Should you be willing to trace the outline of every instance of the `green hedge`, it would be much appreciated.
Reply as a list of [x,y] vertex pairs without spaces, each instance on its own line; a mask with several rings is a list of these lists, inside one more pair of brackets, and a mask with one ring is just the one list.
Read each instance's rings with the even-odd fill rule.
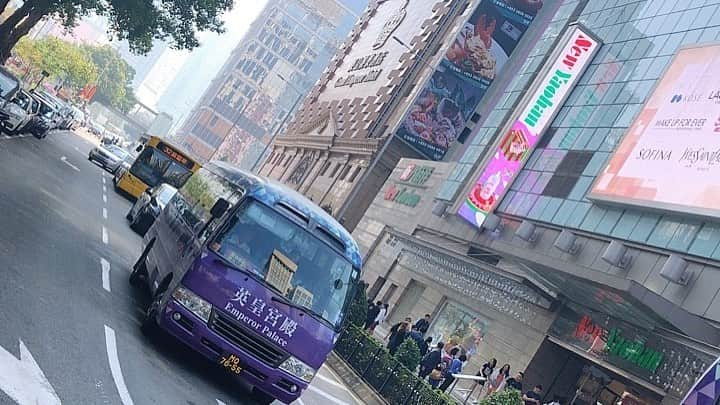
[[[334,351],[349,364],[361,378],[385,399],[390,405],[402,405],[406,404],[423,405],[449,405],[457,403],[451,398],[442,392],[435,390],[426,382],[417,377],[417,373],[404,366],[400,359],[390,354],[381,342],[372,337],[360,328],[349,326],[339,338]],[[410,338],[403,342],[407,349],[397,351],[408,364],[415,364],[419,355],[416,344]],[[406,345],[409,341],[413,346]],[[416,350],[411,350],[414,345]]]

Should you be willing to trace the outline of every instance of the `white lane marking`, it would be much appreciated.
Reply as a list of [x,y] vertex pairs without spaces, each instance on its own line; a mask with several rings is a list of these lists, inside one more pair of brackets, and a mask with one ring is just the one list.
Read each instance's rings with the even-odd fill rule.
[[325,398],[335,404],[342,405],[350,405],[349,403],[341,400],[327,393],[322,390],[315,387],[311,385],[310,384],[307,388],[307,389]]
[[349,389],[345,386],[341,384],[336,381],[324,376],[319,373],[315,374],[315,378],[318,378],[329,384],[349,392]]
[[106,184],[106,179],[103,175],[102,180],[103,184]]
[[61,161],[70,167],[74,170],[78,172],[80,171],[80,169],[66,160],[68,159],[64,156],[63,155],[60,159]]
[[75,145],[74,149],[79,152],[80,152],[80,149],[76,146]]
[[[106,193],[107,191],[107,189],[105,185],[103,185],[103,193]],[[104,177],[103,180],[105,180]]]
[[103,202],[105,203],[107,202],[107,198],[106,194],[103,194]]
[[[341,382],[342,378],[329,367],[327,365],[323,365],[320,370],[320,371],[324,371],[331,375],[336,381]],[[363,403],[355,394],[354,392],[347,387],[344,387],[345,389],[355,401],[359,404]],[[319,371],[316,375],[320,375]]]
[[20,355],[19,359],[0,346],[0,390],[4,392],[12,399],[20,405],[32,405],[36,404],[49,405],[60,405],[61,401],[41,369],[23,342],[19,339],[19,349]]
[[107,350],[109,364],[114,381],[123,405],[134,405],[123,377],[117,352],[115,333],[113,329],[105,325],[106,348]]
[[227,405],[224,402],[218,399],[216,399],[217,405]]
[[298,398],[296,401],[297,404],[300,405],[304,405],[304,403],[301,398]]
[[102,215],[104,219],[107,219],[107,210],[104,206],[102,210]]
[[105,226],[102,226],[102,241],[104,244],[108,244],[108,235],[107,230]]
[[110,281],[110,264],[106,259],[102,258],[100,259],[102,270],[102,283],[103,287],[106,291],[111,292]]

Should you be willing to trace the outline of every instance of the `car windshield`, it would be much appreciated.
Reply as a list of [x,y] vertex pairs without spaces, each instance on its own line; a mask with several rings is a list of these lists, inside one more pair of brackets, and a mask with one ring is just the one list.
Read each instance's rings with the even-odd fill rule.
[[164,207],[172,198],[173,197],[177,190],[170,186],[166,185],[162,187],[161,188],[156,197],[162,207]]
[[129,171],[150,187],[154,187],[161,183],[166,183],[178,188],[182,186],[192,174],[190,170],[173,160],[168,156],[157,149],[153,148],[145,148],[141,154],[136,159]]
[[21,92],[18,92],[16,96],[14,102],[24,110],[28,111],[28,107],[30,103],[30,98],[25,94]]
[[54,110],[50,105],[43,101],[40,101],[40,114],[44,116],[51,117],[54,112]]
[[18,81],[13,78],[9,76],[0,71],[0,90],[2,97],[6,97],[7,94],[13,90],[18,87]]
[[212,250],[237,267],[253,272],[288,300],[319,315],[331,325],[338,326],[342,318],[342,313],[348,294],[352,267],[349,261],[312,234],[274,210],[256,201],[249,200],[242,205],[210,246]]
[[121,148],[114,145],[106,146],[106,150],[107,149],[116,156],[122,159],[124,159],[131,154],[128,154],[130,153],[126,151]]

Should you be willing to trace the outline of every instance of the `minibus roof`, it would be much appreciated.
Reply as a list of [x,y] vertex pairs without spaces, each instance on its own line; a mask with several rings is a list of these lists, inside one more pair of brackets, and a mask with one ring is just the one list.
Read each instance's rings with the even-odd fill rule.
[[310,200],[295,190],[277,182],[257,176],[251,173],[221,161],[213,161],[203,166],[209,170],[227,179],[234,184],[245,188],[248,194],[260,201],[270,206],[280,203],[301,214],[319,225],[326,232],[330,233],[344,245],[346,256],[355,267],[360,268],[362,263],[358,246],[348,231],[330,215]]

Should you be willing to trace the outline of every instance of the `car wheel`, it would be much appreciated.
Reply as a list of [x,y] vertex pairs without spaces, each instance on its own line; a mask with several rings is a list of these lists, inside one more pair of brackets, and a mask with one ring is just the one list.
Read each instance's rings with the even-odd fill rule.
[[147,336],[153,336],[157,331],[158,326],[156,319],[158,313],[159,313],[163,298],[170,282],[170,278],[166,278],[158,287],[154,294],[151,302],[148,306],[145,315],[141,324],[141,331]]
[[138,261],[134,264],[133,269],[129,277],[129,282],[131,286],[136,287],[140,286],[141,281],[143,278],[147,279],[147,268],[146,259],[150,249],[152,248],[152,244],[149,244],[141,255],[138,259]]
[[132,221],[133,219],[132,213],[134,206],[133,207],[132,206],[128,212],[125,217],[128,221]]

